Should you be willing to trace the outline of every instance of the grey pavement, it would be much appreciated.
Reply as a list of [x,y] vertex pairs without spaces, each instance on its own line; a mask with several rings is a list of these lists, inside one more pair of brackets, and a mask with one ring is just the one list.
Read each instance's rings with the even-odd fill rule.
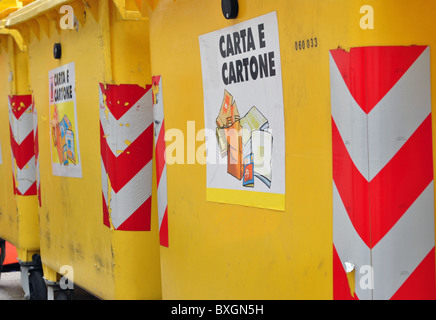
[[24,296],[24,292],[21,286],[20,272],[12,272],[10,273],[2,273],[0,280],[0,300],[25,300]]
[[[26,300],[24,297],[24,292],[21,286],[21,272],[11,272],[9,273],[2,273],[0,279],[0,300]],[[98,300],[98,299],[79,287],[75,286],[74,295],[74,300]]]

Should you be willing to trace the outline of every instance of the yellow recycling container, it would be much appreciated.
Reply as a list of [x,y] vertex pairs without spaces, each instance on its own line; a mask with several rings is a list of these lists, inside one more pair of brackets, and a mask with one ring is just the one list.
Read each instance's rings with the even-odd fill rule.
[[[26,299],[45,299],[46,291],[39,254],[39,232],[36,163],[35,136],[32,93],[29,81],[28,59],[27,50],[22,37],[18,31],[5,29],[3,20],[0,27],[1,51],[0,55],[1,81],[0,93],[1,97],[0,108],[1,115],[0,136],[0,213],[0,238],[13,244],[17,249],[17,254],[21,269],[22,285]],[[0,7],[2,18],[4,10],[10,12],[11,8]],[[11,6],[11,0],[7,5]]]
[[164,299],[436,299],[435,277],[433,167],[431,110],[436,91],[436,62],[433,50],[436,44],[434,33],[436,4],[431,1],[390,0],[386,1],[260,0],[187,1],[155,0],[150,20],[151,59],[157,103],[164,110],[165,130],[155,152],[166,152],[155,182],[164,191],[156,196],[161,224],[162,295]]
[[153,112],[147,13],[148,5],[139,1],[54,1],[38,0],[9,15],[5,26],[11,30],[18,30],[24,37],[29,55],[30,82],[32,86],[39,133],[39,172],[41,183],[41,206],[39,210],[41,256],[49,299],[63,299],[75,284],[101,299],[161,299],[161,287],[157,216],[151,214],[152,202]]

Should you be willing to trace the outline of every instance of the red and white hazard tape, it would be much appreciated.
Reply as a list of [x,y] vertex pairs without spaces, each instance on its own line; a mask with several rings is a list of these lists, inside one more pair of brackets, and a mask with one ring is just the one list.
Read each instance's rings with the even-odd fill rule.
[[12,167],[14,187],[14,192],[16,195],[29,196],[33,196],[37,194],[36,177],[36,172],[34,142],[33,117],[33,101],[31,95],[17,95],[13,96],[9,96],[9,113],[10,135],[12,154]]
[[132,231],[149,231],[151,226],[152,165],[153,151],[153,121],[152,94],[151,85],[144,88],[137,85],[114,85],[100,84],[100,113],[102,188],[104,219],[104,224],[117,230]]
[[153,95],[154,127],[155,125],[154,134],[156,165],[158,207],[159,229],[160,244],[165,247],[169,247],[168,220],[168,209],[167,186],[167,170],[165,156],[166,147],[165,140],[165,128],[164,113],[162,93],[162,85],[161,76],[155,76],[152,78],[153,88]]
[[[430,47],[414,46],[410,47],[378,47],[354,48],[349,52],[339,49],[330,51],[330,66],[333,143],[333,193],[334,299],[352,299],[345,272],[345,262],[353,263],[356,269],[355,299],[436,299],[435,262],[433,164],[430,89]],[[372,266],[372,286],[361,286],[358,280],[360,268],[366,265]]]

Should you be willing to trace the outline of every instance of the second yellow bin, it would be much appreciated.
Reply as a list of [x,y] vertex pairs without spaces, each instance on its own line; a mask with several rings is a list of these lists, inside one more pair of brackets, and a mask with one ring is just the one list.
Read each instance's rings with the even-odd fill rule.
[[[122,7],[119,1],[93,0],[84,5],[83,1],[36,1],[9,16],[6,26],[24,35],[29,53],[30,82],[33,90],[39,130],[39,153],[41,185],[41,206],[39,210],[41,255],[45,278],[48,284],[62,284],[66,278],[101,299],[161,299],[160,265],[157,224],[157,217],[151,215],[151,197],[153,141],[153,119],[147,9],[138,2],[129,2]],[[55,295],[49,291],[51,299]]]
[[[27,48],[21,35],[18,31],[5,29],[3,19],[0,26],[0,72],[1,76],[0,87],[0,192],[0,238],[14,244],[17,249],[18,259],[21,266],[21,278],[25,297],[31,299],[45,299],[46,291],[41,268],[40,253],[38,210],[38,180],[36,174],[37,160],[37,151],[35,147],[36,128],[33,113],[33,97],[29,81],[28,58]],[[19,8],[11,5],[17,1],[7,3],[7,8],[1,7],[2,11],[0,15],[2,19],[10,12]]]

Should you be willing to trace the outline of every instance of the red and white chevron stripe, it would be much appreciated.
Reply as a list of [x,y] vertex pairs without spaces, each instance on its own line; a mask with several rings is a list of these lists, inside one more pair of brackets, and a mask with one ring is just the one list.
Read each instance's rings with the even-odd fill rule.
[[[376,47],[352,48],[350,52],[339,49],[330,51],[330,66],[333,152],[333,220],[334,268],[334,299],[436,299],[433,168],[431,111],[430,64],[430,48],[425,46],[406,47]],[[372,266],[373,288],[362,288],[359,282],[359,269],[366,265]],[[351,296],[344,266],[346,262],[354,264],[356,278],[355,297]]]
[[165,127],[163,103],[162,92],[162,85],[161,76],[155,76],[152,78],[153,88],[153,97],[154,127],[155,127],[154,134],[156,164],[158,208],[159,228],[160,245],[167,247],[169,246],[168,221],[168,209],[167,186],[167,170],[165,156],[166,147],[165,138]]
[[14,193],[17,195],[32,196],[37,194],[35,166],[34,136],[33,125],[33,101],[31,95],[17,95],[13,96],[9,96],[9,113],[10,135],[12,154],[12,167],[14,187]]
[[132,231],[149,231],[151,226],[152,165],[153,151],[153,117],[152,94],[151,85],[144,88],[137,85],[118,85],[100,84],[100,124],[101,140],[102,184],[104,224],[117,230]]

